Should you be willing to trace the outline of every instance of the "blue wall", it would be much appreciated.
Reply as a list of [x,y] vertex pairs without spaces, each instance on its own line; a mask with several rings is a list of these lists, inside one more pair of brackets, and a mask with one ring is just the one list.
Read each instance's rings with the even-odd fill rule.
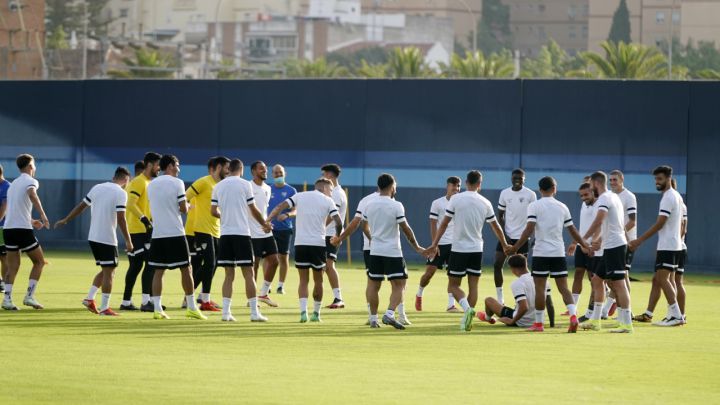
[[[627,186],[639,196],[639,230],[646,230],[655,220],[659,199],[650,170],[660,164],[670,164],[674,168],[690,211],[689,242],[691,267],[720,271],[720,252],[709,244],[720,221],[710,208],[720,195],[717,158],[720,147],[720,117],[717,113],[720,83],[700,82],[489,80],[297,80],[289,81],[153,81],[0,82],[0,159],[10,179],[17,175],[13,157],[25,151],[37,157],[40,194],[52,221],[67,213],[93,184],[109,178],[117,164],[130,165],[147,151],[172,152],[181,159],[182,177],[187,183],[205,174],[206,158],[217,154],[286,165],[289,182],[299,187],[317,178],[321,164],[335,161],[345,168],[340,183],[349,188],[352,211],[361,197],[373,190],[376,176],[386,170],[396,175],[399,183],[398,199],[405,203],[408,217],[422,243],[428,244],[427,212],[431,201],[443,194],[444,178],[475,168],[484,172],[484,195],[496,203],[499,190],[509,185],[510,170],[521,165],[528,173],[528,186],[534,189],[540,176],[550,174],[559,179],[559,198],[568,204],[576,218],[580,203],[575,191],[583,176],[595,170],[623,169]],[[64,230],[40,232],[39,237],[47,244],[82,246],[89,220],[88,216]],[[654,240],[640,250],[636,262],[647,265],[654,261]],[[486,253],[491,256],[496,240],[487,232]],[[361,247],[358,235],[352,241],[353,250]]]

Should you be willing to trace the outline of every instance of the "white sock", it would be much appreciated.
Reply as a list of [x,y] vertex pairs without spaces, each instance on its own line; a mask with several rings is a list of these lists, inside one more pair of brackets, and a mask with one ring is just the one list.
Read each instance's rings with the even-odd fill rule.
[[144,305],[148,303],[151,299],[150,294],[144,294],[144,292],[141,296],[141,304]]
[[371,314],[369,317],[370,322],[378,322],[378,315],[376,314]]
[[604,317],[608,317],[609,311],[612,305],[616,302],[614,298],[608,296],[606,301],[602,309],[602,316]]
[[268,293],[271,287],[271,282],[269,281],[264,280],[260,292],[259,296],[267,296]]
[[579,294],[572,294],[573,300],[575,305],[577,305],[579,301],[581,295]]
[[191,295],[186,295],[186,299],[187,309],[190,310],[196,311],[197,309],[197,305],[195,299],[194,294],[189,294]]
[[100,289],[92,284],[87,295],[87,300],[94,300],[96,297],[97,291]]
[[466,297],[463,297],[459,302],[459,303],[464,311],[467,312],[470,308],[468,301]]
[[26,297],[33,297],[36,289],[37,283],[39,281],[31,279],[30,278],[27,290]]
[[631,313],[630,309],[626,309],[620,308],[620,316],[623,318],[620,320],[620,324],[628,325],[632,323],[631,314]]
[[653,317],[653,312],[648,310],[646,310],[645,313],[647,316],[652,317]]
[[251,314],[253,316],[258,316],[259,314],[258,312],[257,297],[253,297],[248,300],[249,301]]
[[12,294],[13,284],[5,284],[4,298],[6,301],[10,301],[12,300],[11,296]]
[[231,298],[223,297],[223,301],[222,316],[226,317],[231,315],[231,304],[232,300]]
[[392,319],[393,318],[394,318],[395,311],[391,310],[393,309],[388,309],[385,314],[385,316],[387,316]]
[[602,315],[602,309],[603,303],[601,302],[594,302],[593,312],[592,315],[591,319],[594,320],[600,320]]
[[128,300],[123,300],[121,304],[121,305],[126,306],[132,305],[132,301]]
[[109,305],[111,294],[102,293],[101,296],[101,304],[100,311],[103,311],[109,309]]
[[283,288],[284,286],[284,282],[280,281],[278,283],[278,288]]
[[545,311],[543,310],[535,310],[535,323],[544,324],[544,319]]
[[417,297],[422,297],[423,295],[424,287],[420,286],[419,285],[418,290],[416,294]]
[[338,300],[342,300],[341,289],[339,288],[333,288],[332,290],[334,298]]
[[577,312],[577,309],[575,304],[568,304],[567,307],[569,314],[569,316],[576,316]]
[[320,301],[314,301],[313,311],[318,314],[320,314],[321,306],[322,306],[322,302]]
[[208,293],[201,293],[200,295],[200,299],[202,303],[206,303],[209,302],[210,296],[210,294]]
[[154,311],[157,312],[162,312],[161,296],[157,296],[155,297],[151,297],[154,305]]
[[300,311],[303,312],[307,312],[307,306],[308,298],[301,298],[299,299],[299,303]]
[[594,311],[593,310],[588,308],[589,309],[586,309],[585,317],[589,319],[592,319]]
[[502,287],[496,287],[496,292],[497,298],[500,304],[504,304],[504,300],[503,289]]
[[452,293],[448,293],[448,303],[447,308],[450,308],[454,306],[455,302],[455,301],[454,297]]
[[676,302],[668,307],[668,313],[669,315],[678,319],[683,319],[680,311],[679,306]]

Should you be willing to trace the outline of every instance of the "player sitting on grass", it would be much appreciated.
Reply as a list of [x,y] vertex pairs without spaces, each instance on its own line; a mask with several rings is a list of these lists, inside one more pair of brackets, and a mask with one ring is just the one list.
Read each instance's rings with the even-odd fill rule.
[[508,259],[508,264],[511,271],[517,278],[511,285],[511,290],[515,300],[516,305],[514,309],[505,306],[492,296],[485,299],[485,312],[479,312],[477,316],[479,320],[493,324],[497,322],[493,316],[497,316],[499,321],[508,326],[529,327],[533,325],[535,308],[534,304],[535,300],[535,288],[533,278],[527,268],[527,260],[523,254],[515,254]]

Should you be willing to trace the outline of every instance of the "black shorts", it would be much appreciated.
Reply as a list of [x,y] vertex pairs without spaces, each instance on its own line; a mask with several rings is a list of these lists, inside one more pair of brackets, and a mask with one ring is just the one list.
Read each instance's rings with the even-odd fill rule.
[[326,248],[321,246],[296,245],[295,248],[295,267],[298,269],[307,269],[312,268],[317,271],[322,271],[326,265]]
[[500,314],[499,313],[499,317],[506,317],[512,319],[514,316],[514,309],[506,306],[503,306],[503,307]]
[[534,256],[532,259],[532,266],[531,275],[534,277],[541,277],[545,278],[549,276],[551,278],[560,278],[568,276],[566,257],[542,257]]
[[270,237],[256,239],[252,239],[252,243],[254,256],[260,258],[264,258],[268,256],[274,255],[278,253],[278,248],[274,236],[268,236]]
[[687,260],[687,251],[685,248],[680,254],[680,256],[678,262],[678,267],[676,271],[679,273],[684,273],[685,271],[685,267]]
[[679,262],[682,251],[657,251],[655,267],[655,271],[662,269],[670,271],[677,271]]
[[370,258],[370,265],[367,271],[368,278],[375,281],[391,280],[402,279],[407,279],[408,275],[404,258],[400,257],[391,257],[371,255]]
[[93,241],[89,241],[90,247],[97,265],[103,267],[118,267],[118,251],[117,246],[109,245]]
[[466,275],[481,276],[482,272],[482,262],[483,252],[472,252],[468,253],[456,252],[451,251],[448,266],[448,277],[457,277],[461,278]]
[[326,249],[326,255],[328,260],[330,260],[337,261],[337,257],[338,247],[331,244],[330,241],[331,237],[327,236],[325,237]]
[[629,249],[627,249],[626,253],[625,264],[625,268],[628,272],[631,270],[632,264],[634,257],[634,252]]
[[602,258],[602,256],[594,256],[589,258],[587,270],[592,274],[596,273],[598,268],[603,265]]
[[138,257],[143,260],[147,260],[149,251],[150,250],[151,240],[148,236],[148,234],[143,232],[144,233],[134,233],[130,234],[131,239],[133,246],[133,251],[128,253],[128,257]]
[[626,259],[626,254],[627,246],[623,245],[610,249],[604,249],[602,259],[595,270],[594,273],[603,279],[608,280],[623,280],[627,274],[627,270],[625,269]]
[[32,229],[20,229],[16,228],[14,229],[3,229],[5,248],[8,252],[27,252],[32,251],[40,247],[39,243],[36,238]]
[[370,263],[370,250],[363,250],[363,254],[365,267],[366,270],[369,269]]
[[579,268],[590,269],[590,262],[592,258],[585,254],[579,246],[577,246],[575,251],[574,258],[574,265],[576,269]]
[[[516,253],[528,256],[527,255],[529,252],[529,239],[524,245],[520,247],[520,249]],[[506,237],[506,242],[511,246],[515,244],[518,240],[519,239],[511,239]],[[503,252],[504,255],[504,252],[502,246],[500,242],[498,242],[496,246],[496,252]]]
[[5,256],[7,252],[6,249],[4,240],[3,229],[4,228],[0,227],[0,256]]
[[273,230],[273,236],[275,240],[277,247],[278,253],[284,255],[288,255],[290,252],[290,248],[293,231],[291,228],[286,230]]
[[185,236],[176,236],[174,237],[155,238],[151,239],[151,244],[148,261],[148,264],[156,270],[167,270],[190,266],[189,248]]
[[227,267],[234,267],[238,266],[243,267],[248,267],[252,266],[254,262],[252,242],[250,236],[238,235],[224,235],[220,237],[218,245],[217,264],[218,266]]
[[442,269],[448,265],[451,249],[450,243],[445,245],[439,245],[438,247],[439,251],[437,256],[435,256],[432,260],[428,259],[426,264],[429,266],[433,266],[438,269]]

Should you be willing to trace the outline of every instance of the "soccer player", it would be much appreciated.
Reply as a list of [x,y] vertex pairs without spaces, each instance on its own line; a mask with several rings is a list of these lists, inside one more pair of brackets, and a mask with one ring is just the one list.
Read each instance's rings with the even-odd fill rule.
[[188,208],[183,181],[178,178],[180,170],[180,163],[174,155],[163,155],[159,161],[160,169],[164,174],[158,177],[148,184],[146,194],[153,219],[153,228],[148,263],[155,272],[152,285],[152,300],[154,307],[154,319],[169,319],[162,306],[161,299],[163,284],[163,278],[166,270],[180,269],[182,287],[185,294],[187,309],[186,314],[187,318],[204,320],[208,318],[198,310],[193,294],[194,288],[193,278],[190,266],[189,248],[185,236],[181,213],[187,213]]
[[321,322],[320,315],[323,293],[323,271],[327,265],[326,258],[326,230],[327,218],[331,217],[335,227],[336,236],[342,233],[342,222],[334,202],[330,197],[333,189],[333,183],[326,178],[321,178],[315,181],[315,191],[299,192],[274,208],[266,220],[269,225],[283,210],[297,208],[296,220],[295,253],[295,264],[299,274],[299,282],[298,291],[300,307],[300,323],[308,322],[307,309],[309,276],[309,269],[313,268],[313,278],[314,282],[313,297],[314,301],[313,312],[310,318],[310,322]]
[[139,160],[134,163],[134,173],[133,177],[136,177],[143,173],[145,169],[145,164],[143,160]]
[[532,261],[532,274],[535,286],[535,322],[528,330],[532,332],[544,332],[545,294],[548,277],[555,279],[556,284],[570,315],[569,333],[575,333],[579,324],[576,314],[576,305],[567,284],[567,268],[563,235],[563,229],[567,229],[572,238],[585,249],[590,249],[589,245],[585,242],[573,224],[570,212],[566,205],[554,198],[557,192],[557,184],[554,178],[547,176],[540,179],[539,184],[539,190],[542,198],[530,204],[527,210],[527,225],[517,242],[506,250],[506,254],[515,254],[528,240],[531,235],[535,234],[535,243]]
[[[279,274],[278,284],[276,292],[279,294],[285,294],[284,285],[286,278],[289,265],[289,256],[291,239],[293,234],[293,228],[294,224],[292,219],[295,215],[295,209],[287,209],[279,214],[277,218],[272,222],[273,230],[272,232],[278,248]],[[286,175],[284,167],[279,164],[275,164],[272,169],[273,183],[271,187],[271,195],[268,207],[268,213],[278,205],[298,192],[295,188],[286,183],[285,179]]]
[[[449,201],[446,212],[436,233],[431,246],[424,252],[426,256],[431,257],[437,254],[440,240],[448,228],[450,221],[454,222],[452,245],[448,266],[448,289],[461,306],[464,312],[460,326],[461,330],[470,331],[475,313],[474,307],[478,298],[478,285],[482,270],[483,243],[482,230],[484,222],[488,222],[504,249],[508,247],[502,229],[498,223],[491,204],[486,198],[480,195],[482,180],[482,174],[476,170],[472,170],[467,175],[465,184],[467,190],[453,196]],[[467,296],[460,286],[462,278],[468,275],[468,292]]]
[[223,156],[212,157],[208,162],[208,175],[197,179],[186,191],[187,201],[194,206],[194,224],[192,228],[194,232],[194,241],[197,257],[196,262],[199,267],[193,269],[193,277],[195,290],[202,282],[202,290],[200,294],[200,311],[220,312],[219,305],[210,300],[211,286],[216,267],[216,255],[218,240],[220,236],[220,226],[218,218],[211,215],[211,199],[212,191],[216,184],[227,176],[230,159]]
[[630,296],[625,279],[626,270],[625,266],[626,260],[627,241],[623,217],[624,209],[620,198],[614,193],[607,189],[607,175],[600,170],[592,174],[590,180],[593,190],[598,196],[597,204],[598,208],[593,222],[583,236],[584,240],[593,237],[599,229],[601,240],[594,240],[592,247],[594,251],[602,250],[603,257],[600,263],[596,268],[591,282],[594,300],[592,316],[590,320],[582,324],[583,329],[600,331],[601,327],[602,308],[605,297],[605,284],[607,283],[616,296],[619,313],[618,319],[619,327],[610,331],[614,333],[632,333],[633,329],[631,317],[631,303]]
[[125,276],[125,284],[122,303],[119,309],[123,310],[134,311],[139,309],[132,302],[132,293],[138,276],[142,270],[141,284],[142,288],[142,299],[140,309],[144,312],[154,312],[154,306],[150,299],[152,291],[152,283],[154,272],[147,263],[152,229],[151,215],[146,193],[146,189],[151,180],[157,177],[160,169],[159,164],[161,155],[153,152],[147,152],[143,158],[144,168],[143,172],[132,179],[126,187],[128,197],[126,217],[134,251],[128,253],[129,266]]
[[[262,223],[263,231],[268,233],[272,227],[264,222],[264,216],[255,203],[250,183],[242,178],[243,172],[243,163],[238,159],[232,159],[229,165],[229,176],[219,182],[213,190],[211,212],[213,216],[220,219],[221,234],[218,253],[218,265],[225,267],[225,279],[223,285],[223,296],[222,321],[232,322],[236,321],[232,314],[231,309],[235,268],[240,266],[245,285],[245,291],[251,313],[250,322],[265,322],[269,320],[260,313],[257,303],[257,292],[253,268],[253,250],[251,238],[250,222]],[[250,221],[248,216],[252,216],[254,221]]]
[[492,324],[497,323],[493,316],[497,317],[499,321],[508,326],[517,327],[530,327],[534,324],[535,304],[535,287],[534,280],[527,268],[527,258],[521,254],[517,254],[508,257],[508,265],[511,271],[517,278],[512,282],[511,287],[515,302],[515,309],[505,306],[493,297],[487,297],[485,300],[485,312],[478,312],[478,318],[482,321]]
[[370,328],[379,328],[377,311],[379,306],[379,292],[382,282],[387,278],[391,285],[391,293],[388,308],[382,318],[382,323],[398,329],[405,329],[405,325],[395,319],[395,310],[403,301],[403,296],[408,275],[401,248],[400,233],[401,228],[406,238],[416,252],[423,254],[424,249],[418,245],[414,234],[405,217],[405,211],[402,204],[394,199],[396,192],[396,182],[392,175],[384,173],[378,177],[377,183],[380,194],[368,203],[363,216],[370,230],[371,240],[370,262],[367,272],[368,277],[366,295],[370,308]]
[[4,292],[4,280],[6,279],[7,267],[7,261],[6,259],[7,255],[6,248],[3,236],[3,230],[7,208],[7,191],[11,183],[4,178],[4,170],[2,165],[0,165],[0,292]]
[[[326,308],[335,309],[344,308],[345,306],[341,292],[339,276],[336,266],[338,247],[331,244],[330,240],[332,236],[336,236],[333,224],[329,224],[326,229],[326,237],[327,263],[326,272],[332,291],[334,297],[333,302]],[[335,203],[339,215],[343,224],[344,222],[347,209],[347,197],[338,180],[341,172],[340,166],[336,164],[327,164],[321,167],[322,177],[331,181],[332,185],[331,197]]]
[[[537,200],[535,192],[524,186],[525,180],[525,171],[519,168],[512,171],[511,176],[511,180],[512,186],[501,191],[498,203],[498,222],[504,230],[507,239],[506,242],[510,245],[514,245],[519,238],[525,228],[527,220],[527,209],[529,204]],[[496,290],[497,300],[502,304],[504,303],[503,290],[503,268],[506,256],[502,248],[502,244],[497,243],[494,264],[494,279]],[[518,253],[528,256],[529,251],[529,241],[519,249]]]
[[634,251],[644,242],[657,232],[658,238],[655,271],[655,278],[657,283],[662,290],[668,302],[668,315],[661,321],[653,324],[657,326],[675,326],[683,324],[683,316],[677,301],[677,293],[670,278],[674,277],[683,248],[681,231],[683,216],[683,200],[679,193],[671,187],[672,170],[671,166],[659,166],[653,172],[655,179],[656,189],[662,193],[658,217],[655,224],[641,236],[629,243],[629,248]]
[[[442,269],[448,264],[451,248],[453,233],[453,222],[451,221],[443,237],[440,239],[438,248],[439,252],[434,258],[428,258],[427,260],[425,273],[421,276],[419,287],[415,299],[415,309],[422,312],[422,304],[423,292],[434,275],[437,269]],[[444,217],[447,205],[452,196],[460,192],[461,186],[461,181],[459,177],[455,176],[450,176],[446,182],[446,195],[433,201],[431,205],[429,217],[431,238],[433,240],[441,219]],[[448,289],[448,303],[445,311],[453,313],[461,312],[455,305],[455,301],[452,293]]]
[[[56,222],[54,226],[55,229],[62,227],[91,207],[91,218],[88,241],[96,263],[102,269],[94,277],[88,296],[81,302],[90,312],[104,316],[117,316],[118,314],[110,308],[110,299],[115,269],[118,264],[118,254],[116,230],[119,227],[126,244],[126,251],[131,252],[133,248],[125,217],[127,195],[123,189],[129,181],[130,173],[125,167],[118,167],[115,171],[112,181],[93,186],[84,199],[64,218]],[[102,298],[99,310],[95,304],[96,291],[102,287]]]
[[252,180],[251,183],[255,205],[262,215],[263,219],[261,222],[250,221],[250,228],[254,255],[257,259],[254,263],[253,267],[256,280],[258,274],[261,260],[263,265],[263,284],[257,297],[258,301],[262,302],[271,307],[279,306],[268,297],[272,281],[275,275],[278,265],[278,249],[277,244],[270,229],[266,231],[265,226],[265,220],[268,210],[269,202],[271,195],[271,187],[264,182],[267,180],[267,167],[265,163],[261,161],[252,162],[251,169]]
[[[591,274],[594,269],[592,264],[594,257],[589,255],[589,251],[578,248],[578,244],[573,240],[568,247],[567,256],[574,256],[575,269],[574,278],[572,286],[572,295],[575,305],[578,305],[582,291],[585,275],[588,274],[588,279],[591,279]],[[582,202],[580,211],[579,234],[584,235],[595,218],[595,208],[596,197],[589,182],[583,182],[579,188],[579,194]],[[592,238],[586,240],[587,244],[592,244]],[[592,299],[590,300],[591,306],[587,311],[592,311]],[[585,320],[589,319],[589,313],[586,313]]]
[[[28,154],[21,154],[16,159],[16,164],[21,174],[10,185],[7,191],[7,207],[3,231],[5,244],[7,252],[7,271],[5,281],[4,299],[1,307],[6,310],[19,310],[12,302],[13,285],[21,264],[21,253],[26,253],[31,260],[33,265],[30,273],[28,289],[22,304],[39,310],[44,308],[35,298],[35,291],[45,263],[43,251],[34,234],[33,229],[49,229],[50,223],[43,209],[42,204],[37,194],[39,183],[35,178],[36,170],[34,157]],[[40,216],[39,220],[32,219],[32,211],[34,207]]]

